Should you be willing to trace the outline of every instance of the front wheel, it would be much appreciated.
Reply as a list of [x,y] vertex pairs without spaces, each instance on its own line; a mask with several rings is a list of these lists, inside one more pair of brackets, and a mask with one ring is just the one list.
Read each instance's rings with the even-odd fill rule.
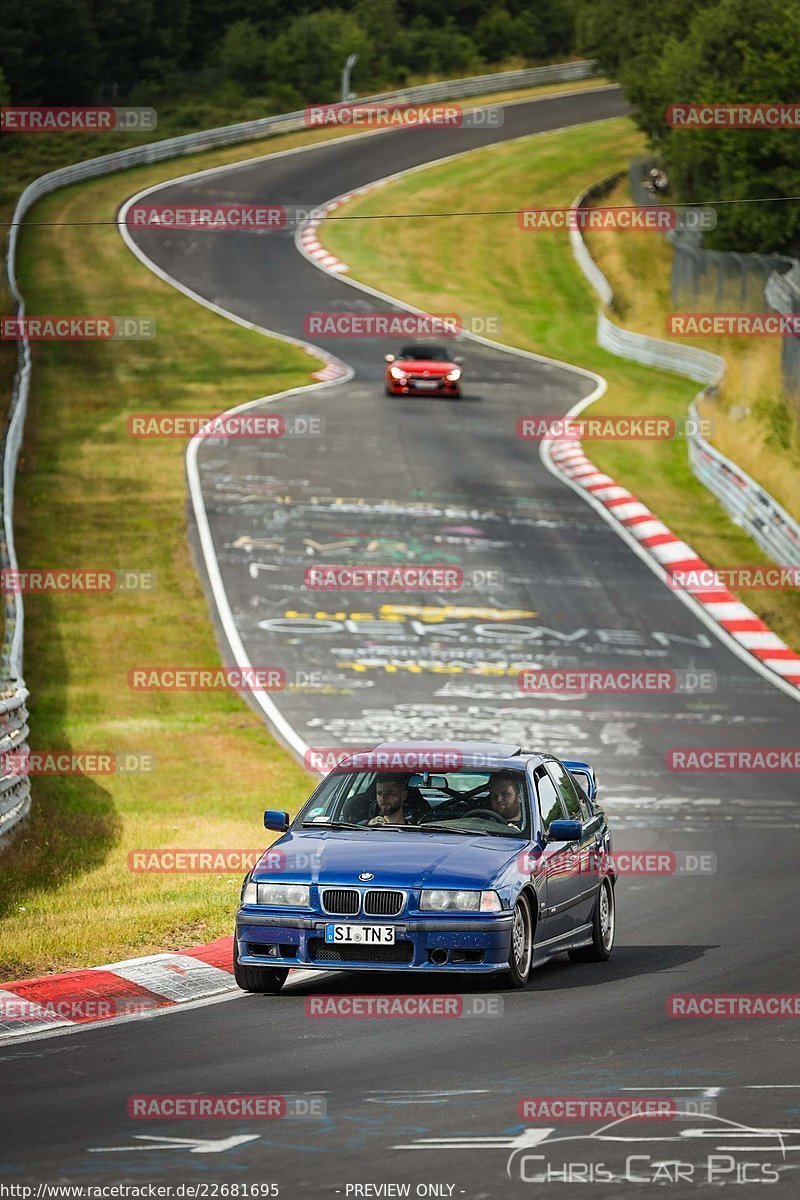
[[523,988],[527,984],[531,969],[533,953],[533,924],[529,902],[525,896],[521,894],[514,908],[508,971],[501,976],[502,983],[515,988]]
[[614,888],[609,878],[603,880],[595,907],[592,925],[592,942],[589,946],[568,950],[568,956],[572,961],[583,962],[605,962],[610,958],[613,948],[615,932],[615,905]]
[[239,988],[248,993],[267,994],[275,994],[280,991],[288,974],[288,968],[270,968],[254,967],[240,963],[236,940],[234,936],[233,962],[234,978]]

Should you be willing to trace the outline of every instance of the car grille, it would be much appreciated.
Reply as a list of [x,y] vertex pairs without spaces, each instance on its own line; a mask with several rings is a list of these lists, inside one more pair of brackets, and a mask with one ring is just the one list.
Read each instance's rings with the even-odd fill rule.
[[369,915],[396,916],[402,911],[405,899],[404,893],[400,891],[378,890],[371,890],[366,893],[364,900],[364,912]]
[[311,938],[308,943],[308,956],[313,962],[350,963],[401,964],[409,964],[413,959],[413,944],[409,941],[400,941],[392,945],[378,945],[346,946],[330,944],[318,938]]
[[326,912],[336,915],[353,915],[359,913],[360,899],[358,891],[354,889],[322,889],[322,905]]

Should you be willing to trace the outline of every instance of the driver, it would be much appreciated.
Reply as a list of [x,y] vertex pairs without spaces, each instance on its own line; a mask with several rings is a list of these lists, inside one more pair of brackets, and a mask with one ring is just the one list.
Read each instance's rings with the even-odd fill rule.
[[522,805],[522,781],[515,773],[507,772],[498,772],[493,774],[490,783],[489,806],[510,825],[521,830],[524,821]]
[[378,814],[369,821],[369,825],[389,824],[402,825],[406,824],[406,818],[404,806],[408,793],[408,776],[379,774],[376,781],[376,795],[378,810]]
[[378,812],[367,824],[371,825],[392,824],[399,825],[416,824],[431,812],[426,802],[416,792],[413,796],[409,790],[410,774],[387,773],[378,773],[376,780],[376,796]]

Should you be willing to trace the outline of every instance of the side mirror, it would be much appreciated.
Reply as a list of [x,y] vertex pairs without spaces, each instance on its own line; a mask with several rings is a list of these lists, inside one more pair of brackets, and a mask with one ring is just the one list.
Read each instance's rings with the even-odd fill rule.
[[395,361],[395,356],[391,354],[388,354],[384,356],[387,363],[391,363]]
[[264,813],[264,825],[267,829],[280,832],[284,832],[289,829],[290,820],[289,813],[278,810],[266,810]]
[[582,825],[581,821],[575,820],[555,820],[550,823],[548,834],[548,842],[573,842],[580,841],[582,834]]

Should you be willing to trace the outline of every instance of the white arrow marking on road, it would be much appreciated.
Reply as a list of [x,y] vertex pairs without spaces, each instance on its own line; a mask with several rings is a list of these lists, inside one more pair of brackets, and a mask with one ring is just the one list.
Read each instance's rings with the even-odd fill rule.
[[188,1149],[190,1153],[205,1154],[223,1152],[248,1142],[259,1139],[260,1135],[236,1135],[218,1139],[173,1138],[162,1135],[132,1135],[139,1141],[159,1144],[89,1148],[88,1153],[118,1152],[175,1149]]
[[555,1128],[529,1128],[516,1135],[484,1136],[472,1136],[448,1138],[433,1137],[429,1138],[421,1138],[409,1145],[396,1145],[391,1148],[412,1150],[429,1149],[513,1149],[536,1146],[547,1139],[550,1134],[555,1132]]

